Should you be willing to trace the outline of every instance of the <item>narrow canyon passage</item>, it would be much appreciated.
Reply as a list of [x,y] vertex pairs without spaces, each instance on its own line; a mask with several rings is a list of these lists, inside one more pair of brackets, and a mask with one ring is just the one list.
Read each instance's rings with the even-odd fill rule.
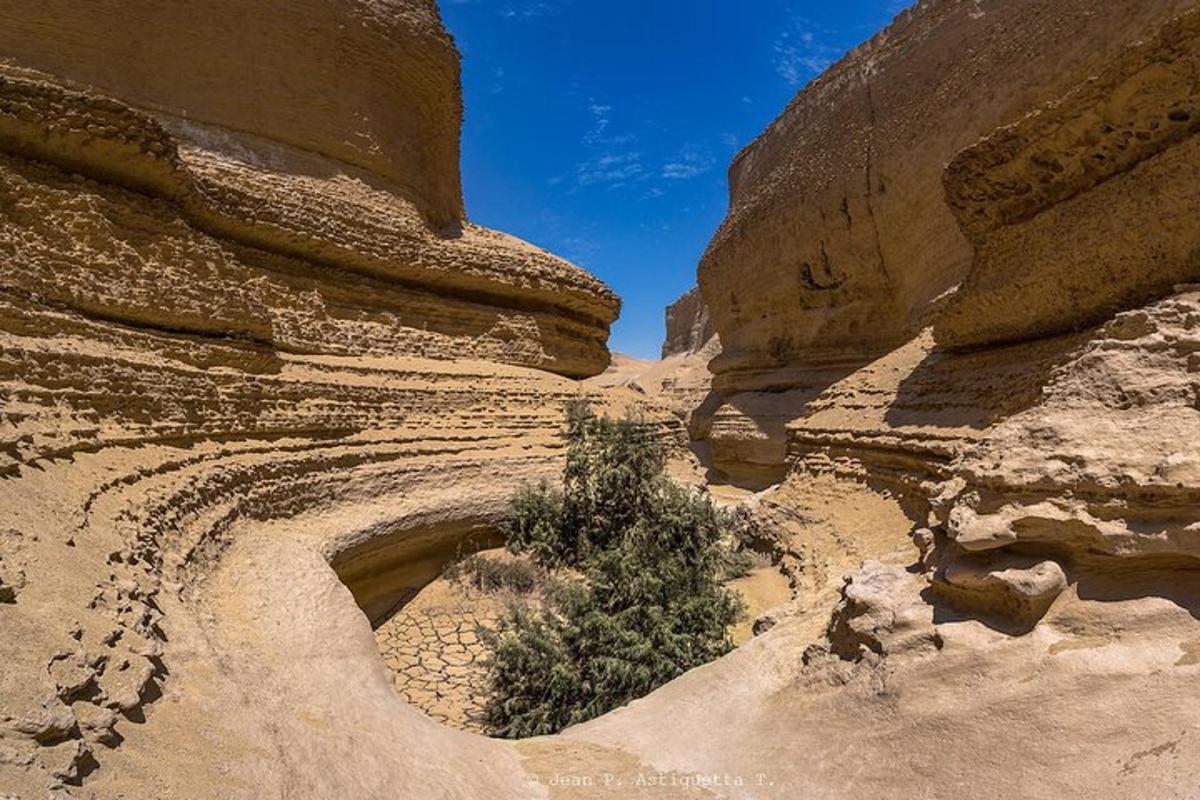
[[[898,12],[890,26],[821,68],[731,159],[721,221],[695,265],[695,286],[668,308],[661,360],[612,353],[622,301],[602,278],[533,244],[469,220],[463,193],[464,58],[435,0],[95,0],[7,0],[0,14],[0,800],[443,798],[791,800],[795,798],[1192,798],[1200,772],[1200,102],[1200,3],[1189,0],[924,0]],[[509,598],[475,591],[446,566],[481,547],[496,563],[514,491],[564,479],[579,407],[633,425],[668,463],[665,475],[743,516],[749,575],[719,574],[751,607],[744,621],[711,615],[739,646],[722,656],[685,640],[709,660],[637,699],[553,734],[508,741],[483,735],[488,652],[480,643]],[[581,109],[588,162],[522,178],[565,194],[586,184],[598,216],[620,201],[606,165],[655,203],[652,184],[717,164],[698,148],[662,164],[605,149],[630,142],[615,101],[595,95]],[[639,542],[719,562],[671,525],[642,526]],[[564,133],[516,103],[488,123],[537,125],[534,145]],[[694,74],[713,110],[760,101]],[[660,106],[678,72],[635,74],[637,89]],[[566,37],[643,34],[649,11],[620,16],[620,31],[571,29]],[[702,49],[705,62],[763,59],[730,39]],[[651,483],[699,528],[698,495]],[[803,33],[791,23],[767,56],[800,58]],[[648,570],[630,569],[604,588],[637,599]],[[644,469],[639,450],[615,450],[619,477]],[[501,63],[466,47],[497,87]],[[519,29],[489,26],[487,36],[520,46]],[[550,71],[551,39],[525,53]],[[522,84],[514,74],[492,101],[507,104]],[[515,5],[503,25],[534,25]],[[709,584],[680,583],[704,601]]]

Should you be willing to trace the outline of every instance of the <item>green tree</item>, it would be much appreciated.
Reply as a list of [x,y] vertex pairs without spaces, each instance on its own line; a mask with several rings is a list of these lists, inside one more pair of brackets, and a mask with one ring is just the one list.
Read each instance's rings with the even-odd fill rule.
[[735,520],[714,506],[708,496],[679,486],[666,477],[664,452],[649,426],[630,419],[613,420],[595,415],[585,403],[568,406],[568,454],[561,492],[544,484],[515,494],[506,528],[509,547],[550,568],[568,567],[582,578],[558,580],[540,612],[514,606],[489,640],[493,651],[491,665],[492,692],[486,719],[495,734],[512,738],[553,733],[569,725],[592,718],[646,694],[666,682],[729,651],[728,627],[744,613],[738,600],[719,581],[729,562],[728,543]]

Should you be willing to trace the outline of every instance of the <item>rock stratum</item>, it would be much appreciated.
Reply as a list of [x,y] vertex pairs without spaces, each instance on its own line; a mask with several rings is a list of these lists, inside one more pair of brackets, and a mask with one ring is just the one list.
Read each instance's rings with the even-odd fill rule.
[[[725,477],[755,489],[763,519],[773,520],[784,556],[798,565],[803,606],[759,642],[792,636],[804,666],[789,668],[838,685],[822,708],[823,687],[795,702],[791,726],[757,728],[768,739],[795,733],[788,752],[814,747],[798,785],[817,796],[888,796],[890,780],[914,796],[953,796],[945,758],[986,777],[974,790],[1046,797],[1185,796],[1200,769],[1200,751],[1189,730],[1200,709],[1185,688],[1199,616],[1200,382],[1196,353],[1200,316],[1200,252],[1195,237],[1200,10],[1195,3],[923,2],[811,84],[731,166],[731,210],[700,263],[700,285],[721,342],[708,413],[694,429]],[[835,608],[819,636],[801,628],[814,605]],[[847,563],[862,564],[837,592],[820,578],[844,575]],[[906,523],[912,548],[888,552]],[[842,746],[872,761],[857,771]],[[872,710],[855,706],[873,691]]]
[[[1200,269],[1195,258],[1198,18],[1194,0],[933,0],[921,3],[803,92],[731,168],[731,210],[700,265],[701,300],[677,315],[689,347],[658,366],[603,373],[617,298],[593,277],[534,247],[465,221],[458,171],[458,57],[431,0],[301,0],[292,3],[11,2],[0,11],[0,798],[579,798],[1190,797],[1200,773],[1200,580]],[[583,395],[608,412],[641,414],[684,461],[687,436],[715,475],[761,491],[739,493],[797,598],[757,623],[761,636],[618,711],[553,737],[505,743],[445,727],[404,702],[375,640],[398,641],[380,622],[434,576],[463,540],[490,534],[513,488],[559,471],[563,402]],[[690,340],[704,306],[718,335],[696,350]],[[713,385],[695,368],[712,359]]]
[[697,286],[693,287],[665,310],[666,335],[662,350],[662,358],[666,359],[674,355],[691,354],[701,351],[716,335],[710,315]]
[[[0,14],[0,556],[0,796],[25,798],[433,796],[458,783],[458,796],[501,796],[528,781],[514,751],[445,729],[400,702],[372,641],[371,622],[433,576],[463,538],[491,530],[514,485],[556,474],[563,403],[581,395],[612,411],[646,405],[631,393],[595,393],[571,379],[600,373],[608,364],[607,331],[620,305],[612,292],[586,272],[523,242],[465,221],[458,173],[459,59],[432,2],[229,3],[7,4]],[[675,418],[647,407],[669,441],[683,438]],[[351,720],[361,747],[336,731]]]

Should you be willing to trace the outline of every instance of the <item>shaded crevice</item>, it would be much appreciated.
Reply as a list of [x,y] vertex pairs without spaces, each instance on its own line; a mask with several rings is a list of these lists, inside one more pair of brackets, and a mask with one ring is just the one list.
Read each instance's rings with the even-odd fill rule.
[[883,250],[881,235],[878,221],[873,202],[874,152],[873,132],[876,128],[877,118],[872,86],[871,76],[868,72],[864,77],[865,94],[867,102],[869,125],[866,135],[865,150],[866,161],[864,170],[866,183],[865,203],[867,208],[873,231],[875,248],[879,266],[889,286],[893,282]]

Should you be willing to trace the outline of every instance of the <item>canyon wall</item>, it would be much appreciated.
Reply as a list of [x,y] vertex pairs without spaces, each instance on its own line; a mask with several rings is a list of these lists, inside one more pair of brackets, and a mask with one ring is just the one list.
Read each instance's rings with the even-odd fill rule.
[[[700,264],[700,284],[724,349],[712,364],[718,405],[701,431],[718,472],[759,491],[751,502],[783,558],[796,566],[801,599],[752,648],[666,689],[650,709],[627,709],[574,732],[579,739],[651,754],[674,770],[752,766],[802,794],[953,797],[961,790],[946,762],[988,777],[972,786],[988,796],[1173,796],[1196,779],[1200,742],[1183,732],[1200,711],[1191,690],[1200,615],[1200,371],[1200,248],[1196,242],[1200,27],[1197,3],[1060,2],[922,2],[807,88],[730,169],[731,210]],[[738,741],[790,741],[755,755],[715,735],[702,756],[667,742],[673,730],[739,727]],[[740,707],[716,712],[689,697],[756,668]]]
[[[0,139],[7,154],[97,181],[95,186],[8,168],[5,183],[6,210],[28,230],[6,240],[6,257],[21,249],[5,285],[84,312],[104,313],[165,330],[244,336],[289,352],[333,355],[359,353],[482,358],[580,377],[599,373],[609,364],[605,341],[620,304],[610,290],[580,269],[515,239],[464,220],[457,160],[461,112],[456,51],[440,25],[434,3],[312,3],[267,8],[232,3],[227,12],[181,3],[90,4],[78,13],[72,4],[9,4],[0,20],[0,52],[11,64],[0,73]],[[65,231],[89,267],[70,281],[54,280],[55,251]],[[178,61],[198,52],[223,53],[191,68]],[[170,222],[163,237],[140,237],[139,230]]]
[[[740,481],[759,486],[781,477],[786,425],[801,416],[804,404],[845,376],[907,342],[933,322],[953,289],[988,272],[998,284],[1014,273],[970,269],[978,238],[985,235],[1019,253],[1016,218],[1003,217],[1004,231],[993,236],[980,230],[982,219],[960,228],[962,203],[1007,202],[1006,210],[1038,211],[1034,201],[1021,204],[1022,193],[1049,173],[1057,189],[1032,195],[1058,201],[1180,139],[1195,123],[1171,118],[1187,111],[1170,105],[1187,95],[1188,60],[1175,65],[1173,75],[1135,74],[1138,56],[1126,48],[1156,35],[1161,24],[1195,3],[1178,0],[1083,2],[930,0],[902,13],[890,27],[852,52],[803,90],[759,138],[739,154],[730,169],[730,209],[699,265],[699,284],[722,343],[722,353],[713,362],[714,384],[724,400],[711,415],[711,443],[718,466]],[[988,145],[990,155],[966,159],[944,177],[945,167],[959,152],[1108,69],[1107,86],[1090,85],[1059,109]],[[1026,147],[1024,184],[998,168],[989,183],[972,184],[972,196],[947,199],[943,180],[962,183],[968,173],[1005,156],[1020,141]],[[1026,337],[1094,323],[1122,306],[1099,288],[1089,313],[1070,316],[1048,308],[1042,316],[1057,317],[1056,326],[1029,326]],[[1189,271],[1181,266],[1169,278],[1164,271],[1151,290],[1123,290],[1126,296],[1147,300]],[[1057,173],[1055,164],[1032,165],[1044,158],[1088,163],[1083,173]],[[1159,257],[1148,249],[1113,247],[1107,258]],[[1099,167],[1104,152],[1123,150],[1132,136],[1136,154]],[[1085,263],[1060,250],[1058,271],[1087,272]],[[1094,226],[1079,259],[1091,258],[1104,231]],[[1004,311],[1019,326],[1029,291]],[[1089,145],[1052,132],[1060,119]],[[1084,287],[1085,278],[1061,290],[1083,296],[1103,280]],[[1022,337],[1009,334],[961,340],[962,345]],[[955,311],[939,322],[939,338],[947,340]],[[1157,85],[1160,97],[1141,99],[1144,85]],[[1139,140],[1150,124],[1156,126],[1149,142]],[[1187,252],[1163,256],[1186,264]],[[964,292],[953,305],[966,311]],[[1110,267],[1136,273],[1135,266]]]
[[[666,335],[661,350],[661,360],[642,360],[615,353],[612,366],[604,373],[589,380],[590,385],[601,387],[617,386],[630,388],[663,404],[671,410],[692,429],[693,424],[707,419],[707,414],[699,411],[711,393],[712,377],[707,365],[720,351],[720,342],[713,328],[710,316],[697,288],[693,287],[665,310]],[[693,431],[692,439],[697,439],[701,436]]]
[[0,14],[0,656],[0,797],[505,797],[529,780],[511,748],[445,729],[401,702],[375,648],[369,622],[431,578],[466,539],[491,535],[513,489],[559,472],[564,404],[582,397],[613,413],[637,410],[672,446],[684,439],[679,421],[630,392],[593,390],[571,379],[600,373],[608,364],[607,333],[620,305],[608,287],[564,260],[464,219],[457,159],[461,105],[457,53],[431,0],[296,3],[6,3]]
[[692,287],[665,310],[665,337],[661,352],[664,359],[673,355],[694,353],[700,351],[713,337],[715,333],[710,314],[700,294],[698,287]]
[[252,4],[227,0],[206,3],[97,1],[89,2],[12,0],[0,14],[0,58],[86,84],[111,97],[191,123],[214,124],[227,131],[258,135],[350,164],[398,186],[437,227],[454,223],[464,217],[458,166],[462,112],[457,50],[441,23],[436,3],[401,0],[261,0]]
[[[1197,39],[1195,2],[957,0],[925,1],[806,90],[732,168],[732,211],[706,254],[699,281],[718,336],[666,367],[713,363],[716,382],[662,373],[674,409],[598,377],[618,302],[606,287],[569,263],[464,219],[457,159],[458,58],[431,1],[16,3],[0,10],[0,797],[32,798],[626,798],[961,797],[1100,798],[1187,796],[1196,786],[1200,609],[1199,290],[1193,242]],[[746,646],[627,707],[557,736],[507,744],[444,728],[401,701],[370,627],[466,542],[492,534],[513,488],[559,472],[563,404],[583,396],[610,413],[637,413],[681,456],[686,421],[717,472],[766,491],[742,495],[763,547],[787,570],[799,595]]]

